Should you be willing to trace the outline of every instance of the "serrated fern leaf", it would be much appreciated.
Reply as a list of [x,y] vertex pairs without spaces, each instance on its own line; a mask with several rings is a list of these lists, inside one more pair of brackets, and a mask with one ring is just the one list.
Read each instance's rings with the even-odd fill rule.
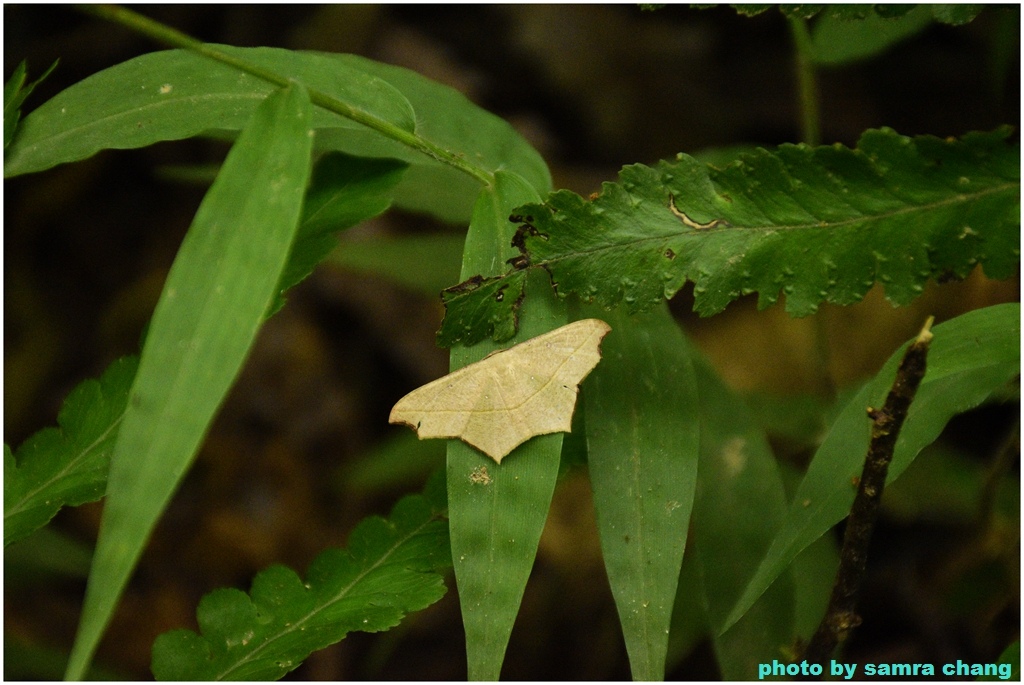
[[[449,312],[458,311],[459,316],[445,316],[437,336],[438,346],[449,347],[453,341],[466,340],[468,345],[492,334],[495,341],[507,340],[514,336],[518,327],[518,310],[524,297],[526,281],[526,271],[516,270],[503,277],[493,278],[475,277],[442,291],[442,297]],[[482,336],[478,331],[486,331]]]
[[[779,6],[780,12],[787,17],[807,20],[819,16],[849,21],[868,19],[875,17],[890,19],[902,17],[919,6],[912,4],[844,4],[840,5],[808,4],[784,4]],[[984,7],[978,4],[960,4],[958,5],[923,5],[929,10],[936,21],[953,25],[963,24],[972,21]],[[739,15],[753,17],[766,11],[773,6],[765,4],[731,5]]]
[[309,654],[339,641],[352,631],[380,632],[398,624],[405,614],[425,608],[442,597],[446,590],[442,576],[437,571],[451,565],[447,524],[442,518],[444,510],[443,480],[436,479],[428,494],[405,497],[393,508],[389,521],[375,516],[361,522],[352,533],[347,550],[330,549],[316,557],[304,583],[297,574],[284,566],[273,566],[256,575],[249,594],[233,589],[216,590],[203,598],[196,612],[201,634],[184,629],[159,635],[153,647],[152,671],[159,680],[276,680],[300,665]]
[[[762,309],[786,294],[786,310],[797,317],[813,313],[822,301],[846,305],[860,300],[877,281],[884,285],[887,298],[896,305],[907,304],[922,291],[927,278],[950,275],[963,278],[979,263],[992,278],[1008,278],[1019,262],[1019,145],[1008,142],[1009,130],[968,134],[959,140],[901,136],[889,129],[866,131],[855,150],[840,146],[783,145],[775,151],[760,150],[721,170],[706,166],[685,155],[652,167],[636,165],[623,168],[618,183],[605,183],[600,195],[589,201],[569,191],[554,192],[543,205],[527,205],[519,210],[525,217],[515,241],[530,264],[546,268],[559,294],[573,293],[606,306],[625,305],[630,312],[642,311],[675,294],[688,279],[695,283],[695,310],[702,315],[715,314],[740,296],[757,292]],[[448,335],[441,342],[473,341],[508,330],[499,317],[508,305],[486,300],[501,284],[486,282],[460,299],[446,298]],[[487,320],[489,328],[469,324]]]
[[105,491],[110,456],[138,362],[133,356],[114,361],[99,380],[91,379],[79,384],[68,396],[58,416],[58,427],[49,427],[34,434],[14,453],[4,444],[4,547],[45,525],[64,505],[75,505],[100,499]]

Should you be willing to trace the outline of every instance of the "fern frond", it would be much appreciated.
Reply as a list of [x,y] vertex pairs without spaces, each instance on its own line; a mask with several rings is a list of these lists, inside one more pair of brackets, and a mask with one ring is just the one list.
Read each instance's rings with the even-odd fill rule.
[[152,671],[159,680],[276,680],[298,667],[309,654],[339,641],[352,631],[382,632],[398,624],[405,614],[425,608],[442,597],[446,590],[443,578],[437,571],[451,565],[447,522],[443,520],[445,505],[443,478],[435,478],[424,495],[407,496],[396,504],[388,521],[377,516],[363,520],[352,533],[347,550],[330,549],[320,554],[310,567],[305,581],[285,566],[273,566],[256,575],[249,595],[237,589],[219,589],[203,597],[196,612],[201,634],[186,630],[175,630],[158,636],[153,648]]
[[[557,291],[608,306],[625,305],[630,312],[639,312],[675,294],[687,280],[695,282],[695,311],[707,317],[742,295],[758,292],[760,308],[774,304],[784,292],[787,311],[796,316],[812,314],[823,301],[846,305],[858,301],[877,281],[883,284],[889,301],[904,306],[920,293],[928,278],[965,276],[979,263],[991,278],[1008,278],[1019,263],[1019,145],[1008,141],[1008,127],[993,132],[967,134],[960,140],[922,136],[908,139],[889,129],[867,131],[855,150],[841,146],[782,145],[776,151],[759,150],[722,169],[706,166],[684,154],[653,167],[634,165],[623,168],[618,183],[605,183],[600,195],[589,201],[569,191],[554,192],[545,203],[519,208],[522,222],[515,240],[527,264],[546,268]],[[443,345],[505,335],[516,299],[490,296],[521,278],[515,269],[497,281],[479,279],[472,291],[450,289],[445,298],[447,315],[439,337]]]
[[82,382],[69,394],[58,416],[58,427],[49,427],[34,434],[14,453],[4,444],[4,547],[45,525],[64,505],[76,505],[101,499],[106,488],[109,461],[138,362],[136,357],[125,357],[114,362],[99,380],[92,379]]

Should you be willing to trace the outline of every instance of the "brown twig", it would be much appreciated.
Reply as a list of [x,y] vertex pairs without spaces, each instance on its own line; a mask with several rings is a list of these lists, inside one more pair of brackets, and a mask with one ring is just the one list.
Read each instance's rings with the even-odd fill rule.
[[865,573],[868,548],[877,516],[889,466],[892,460],[899,433],[918,387],[925,374],[927,353],[932,336],[930,328],[934,318],[930,316],[917,338],[907,350],[898,368],[895,380],[881,409],[868,408],[867,412],[872,422],[871,440],[858,488],[847,523],[836,580],[825,616],[809,643],[803,657],[809,663],[825,663],[836,647],[862,621],[856,610],[858,597]]

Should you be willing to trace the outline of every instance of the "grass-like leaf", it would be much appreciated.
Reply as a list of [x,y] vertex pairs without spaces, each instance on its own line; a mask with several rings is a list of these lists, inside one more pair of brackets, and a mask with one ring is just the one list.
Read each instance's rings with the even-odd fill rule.
[[[257,105],[275,86],[189,51],[173,50],[147,54],[102,71],[70,87],[28,115],[4,158],[4,177],[28,173],[87,158],[102,149],[127,149],[219,131],[240,131]],[[513,170],[542,192],[550,190],[551,178],[543,159],[506,121],[477,107],[457,91],[405,69],[350,55],[296,52],[273,48],[241,48],[214,46],[224,52],[303,83],[474,162],[484,168]],[[468,221],[480,182],[452,167],[324,109],[315,108],[311,125],[317,132],[315,146],[319,152],[338,150],[365,157],[392,157],[412,165],[394,194],[397,204],[406,209],[428,212],[450,222]]]
[[294,84],[265,98],[229,153],[219,175],[201,205],[171,269],[154,314],[111,459],[106,502],[79,630],[68,666],[68,678],[80,679],[153,527],[192,460],[215,413],[241,367],[274,296],[298,226],[310,169],[311,141],[309,134],[311,106],[304,87]]
[[1020,679],[1020,641],[1018,640],[1012,643],[1003,651],[998,660],[999,665],[1005,664],[1009,665],[1008,676],[996,675],[984,676],[980,676],[975,680],[982,681],[1015,680]]
[[351,534],[347,549],[330,549],[320,554],[309,568],[305,582],[289,568],[274,565],[256,575],[249,594],[233,589],[219,589],[205,596],[198,607],[197,618],[201,634],[188,630],[175,630],[158,636],[153,648],[152,671],[158,680],[276,680],[297,667],[313,652],[338,642],[352,631],[378,632],[396,626],[407,613],[425,608],[440,599],[447,590],[439,571],[451,565],[447,527],[443,517],[445,502],[443,480],[436,479],[425,495],[407,496],[394,507],[388,520],[376,516],[362,521]]
[[[457,90],[438,83],[414,71],[352,55],[332,54],[331,59],[386,81],[400,91],[412,105],[416,114],[416,134],[442,148],[461,155],[488,170],[502,169],[516,173],[541,194],[551,191],[551,176],[544,158],[505,120],[478,107]],[[409,210],[429,213],[451,223],[464,224],[470,220],[480,188],[478,181],[452,167],[410,149],[392,140],[358,129],[321,130],[316,142],[317,149],[338,149],[367,157],[393,157],[411,164],[395,194],[396,206]]]
[[439,292],[458,280],[465,235],[457,233],[435,233],[422,235],[415,234],[392,237],[375,236],[364,239],[346,241],[329,256],[327,263],[336,267],[383,278],[415,292],[436,298]]
[[[978,405],[1020,373],[1020,304],[1012,303],[976,310],[934,327],[927,372],[920,386],[900,435],[888,476],[889,483],[904,471],[923,448],[935,440],[951,417]],[[801,551],[827,531],[847,514],[855,495],[850,480],[860,474],[870,435],[865,407],[881,405],[892,383],[896,368],[903,355],[905,345],[891,357],[883,368],[844,408],[816,453],[783,522],[757,572],[723,624],[725,629],[739,619]]]
[[135,357],[127,357],[114,362],[98,380],[87,380],[78,385],[67,397],[58,417],[58,426],[44,429],[33,435],[13,453],[5,443],[4,449],[4,547],[45,525],[64,505],[76,505],[100,499],[105,491],[110,457],[138,363]]
[[[618,183],[605,183],[601,195],[590,201],[568,191],[555,192],[543,205],[528,205],[516,211],[525,218],[515,239],[531,265],[544,266],[560,294],[574,293],[608,307],[623,303],[630,312],[641,311],[675,294],[688,279],[695,283],[695,308],[702,316],[717,313],[739,296],[757,292],[761,308],[772,304],[785,292],[787,311],[798,316],[810,314],[824,301],[845,305],[858,301],[877,282],[884,284],[888,300],[902,306],[918,295],[929,277],[964,276],[979,262],[991,278],[1006,278],[1019,262],[1019,145],[1008,142],[1009,130],[967,134],[962,140],[944,140],[929,136],[907,138],[885,129],[865,132],[856,149],[834,146],[783,145],[775,151],[760,150],[723,169],[709,168],[684,155],[653,168],[642,165],[624,167]],[[511,313],[506,302],[488,301],[486,295],[501,285],[489,280],[463,298],[449,298],[443,345],[505,334]],[[503,277],[505,283],[518,277],[514,271]]]
[[[869,58],[879,54],[890,47],[922,31],[932,23],[934,17],[930,5],[920,5],[900,17],[885,17],[872,13],[857,21],[853,21],[836,12],[827,12],[812,25],[813,61],[820,65],[842,65]],[[852,8],[867,7],[863,5],[846,6]]]
[[[189,138],[205,131],[239,131],[246,125],[256,108],[277,86],[189,51],[175,50],[149,53],[104,70],[64,90],[26,116],[4,158],[4,177],[40,171],[60,164],[84,159],[103,149],[128,149],[142,147],[161,141]],[[409,102],[389,84],[329,57],[274,48],[240,48],[217,46],[221,51],[241,57],[335,97],[410,132],[415,129],[415,118]],[[352,128],[360,126],[341,116],[317,107],[311,121],[311,128]]]
[[583,384],[589,468],[605,566],[617,608],[635,681],[663,680],[671,619],[696,486],[699,444],[697,388],[691,363],[692,348],[687,346],[666,305],[644,316],[628,317],[622,309],[615,312],[588,311],[606,320],[613,328],[602,344],[602,361]]
[[[448,442],[447,467],[451,547],[466,636],[469,680],[495,680],[499,677],[508,641],[531,570],[557,478],[563,433],[537,436],[516,448],[497,465],[473,448],[456,439]],[[507,172],[497,172],[495,187],[482,189],[469,228],[461,273],[494,273],[510,254],[510,224],[505,220],[513,207],[539,195],[523,178]],[[521,313],[520,340],[524,340],[561,326],[568,320],[564,309],[541,280],[535,280],[526,287],[532,297]],[[451,350],[452,371],[479,360],[501,346],[488,341],[473,347],[462,347]]]
[[[99,500],[105,492],[110,455],[138,363],[135,358],[125,358],[111,365],[100,380],[86,380],[69,395],[58,419],[59,428],[47,428],[30,438],[13,455],[5,445],[5,546],[46,524],[61,507]],[[336,232],[385,211],[389,205],[392,189],[401,177],[405,164],[399,161],[355,158],[341,153],[325,155],[317,164],[304,204],[303,219],[277,288],[279,294],[266,316],[272,315],[284,302],[283,293],[309,275],[318,262],[331,252],[337,243]]]
[[[757,424],[745,403],[727,388],[708,362],[692,351],[700,399],[700,456],[690,551],[698,570],[700,598],[707,612],[711,636],[721,674],[725,680],[752,680],[758,678],[757,665],[778,657],[781,648],[793,642],[795,596],[792,579],[785,574],[734,626],[722,633],[725,618],[753,574],[784,517],[787,501],[779,468],[763,430]],[[698,592],[697,588],[682,587],[680,592]]]
[[303,206],[303,216],[285,268],[278,284],[278,296],[267,316],[274,314],[284,303],[284,293],[310,275],[315,267],[337,247],[337,232],[386,211],[390,207],[394,186],[399,183],[407,167],[406,163],[391,159],[371,159],[354,157],[338,151],[323,156],[315,166]]
[[4,90],[4,99],[3,144],[5,151],[13,138],[21,116],[21,106],[37,85],[43,81],[56,67],[58,62],[54,62],[47,71],[35,81],[27,85],[25,83],[27,76],[27,61],[22,61],[15,70],[10,79],[6,82]]

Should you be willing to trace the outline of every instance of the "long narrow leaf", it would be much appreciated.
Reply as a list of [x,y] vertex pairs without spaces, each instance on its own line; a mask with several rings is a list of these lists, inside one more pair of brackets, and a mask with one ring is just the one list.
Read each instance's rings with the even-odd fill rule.
[[21,116],[21,106],[34,90],[58,65],[55,61],[46,72],[31,84],[26,85],[27,71],[27,62],[22,61],[5,85],[4,94],[3,146],[6,150],[13,138]]
[[[480,452],[459,441],[449,441],[447,456],[447,476],[452,553],[467,641],[468,673],[470,680],[495,680],[499,677],[506,647],[533,563],[557,478],[563,434],[558,433],[535,437],[511,452],[498,466]],[[463,273],[496,272],[511,253],[509,212],[528,197],[537,197],[537,192],[517,175],[498,171],[495,187],[482,190],[471,222],[463,260]],[[532,284],[532,301],[522,312],[520,337],[524,340],[564,324],[567,317],[544,282],[540,279]],[[453,370],[483,358],[500,346],[488,342],[469,348],[454,348],[451,353],[451,366]]]
[[[111,67],[70,87],[27,115],[5,157],[4,177],[37,171],[85,158],[102,149],[126,149],[199,135],[208,130],[238,131],[259,102],[272,88],[269,84],[181,49],[145,55]],[[459,92],[409,70],[351,55],[294,52],[281,49],[217,47],[221,50],[298,81],[408,131],[437,146],[462,155],[486,169],[506,169],[518,173],[542,193],[550,190],[551,178],[543,158],[507,122],[473,104]],[[453,223],[468,221],[480,183],[457,169],[318,107],[312,119],[317,151],[338,150],[365,157],[393,157],[412,165],[395,194],[396,202],[406,209],[429,212]]]
[[604,560],[623,631],[634,680],[663,680],[671,619],[696,486],[699,443],[697,389],[690,357],[691,349],[684,344],[681,332],[665,305],[645,316],[629,317],[624,311],[592,313],[606,319],[613,329],[603,343],[603,360],[584,383],[588,460]]
[[[725,680],[752,680],[758,678],[757,665],[778,657],[781,648],[793,643],[795,591],[790,577],[784,576],[734,625],[722,634],[723,620],[755,571],[785,514],[787,501],[777,463],[762,429],[756,424],[744,403],[729,390],[703,357],[696,356],[694,362],[700,397],[701,443],[696,502],[694,508],[691,547],[687,554],[694,558],[700,580],[699,587],[710,625],[711,635],[721,674]],[[695,592],[694,588],[682,588],[682,592]]]
[[406,164],[397,160],[354,157],[343,153],[334,152],[321,157],[314,168],[303,208],[302,220],[277,287],[278,297],[268,314],[272,316],[284,303],[284,293],[310,275],[315,267],[333,251],[338,243],[338,232],[385,211],[390,207],[395,185],[399,183],[407,168]]
[[[4,177],[44,170],[63,163],[84,159],[103,149],[131,149],[162,141],[183,139],[211,130],[239,131],[246,125],[256,107],[276,88],[269,83],[189,51],[175,50],[145,54],[100,72],[64,90],[25,117],[4,158]],[[325,93],[409,131],[415,130],[415,118],[409,102],[389,84],[326,56],[300,53],[276,48],[238,48],[217,45],[219,50],[251,61]],[[317,107],[311,121],[312,128],[363,128],[341,116]]]
[[[5,451],[4,505],[5,546],[46,524],[61,507],[99,500],[106,489],[109,461],[137,366],[136,358],[126,358],[113,363],[98,381],[88,380],[79,385],[68,397],[58,419],[59,428],[47,428],[34,435],[13,453]],[[336,232],[387,210],[394,185],[401,177],[405,164],[394,160],[363,159],[334,152],[324,156],[316,165],[304,205],[302,221],[277,287],[278,297],[266,316],[272,315],[284,302],[283,293],[307,276],[337,243]]]
[[[889,483],[902,473],[922,449],[936,439],[951,417],[978,405],[1020,373],[1020,304],[1012,303],[976,310],[936,326],[928,358],[928,368],[901,432],[888,476]],[[784,521],[759,568],[723,625],[723,630],[739,619],[801,551],[827,531],[847,514],[855,494],[850,479],[859,475],[870,437],[866,406],[881,406],[892,382],[905,346],[893,354],[880,372],[847,405],[832,426],[828,436],[818,450],[795,496]]]
[[383,237],[346,241],[330,255],[326,262],[341,269],[378,276],[415,292],[435,298],[441,290],[457,282],[465,239],[464,235],[453,233],[440,233],[423,235],[406,235],[394,237]]
[[106,503],[80,625],[66,675],[72,679],[80,679],[156,522],[192,460],[216,411],[241,367],[272,300],[297,229],[310,167],[311,140],[309,129],[311,106],[304,88],[297,84],[268,96],[235,144],[200,208],[173,265],[155,311],[111,462]]
[[[551,191],[551,176],[543,157],[505,120],[480,108],[455,89],[442,85],[414,71],[348,54],[333,54],[331,58],[348,67],[360,70],[385,81],[400,91],[412,105],[416,113],[416,134],[441,147],[464,155],[485,169],[501,169],[514,172],[542,194]],[[396,205],[409,210],[427,212],[451,223],[463,224],[469,222],[480,187],[477,181],[449,166],[404,147],[393,141],[362,129],[323,129],[317,136],[317,149],[338,149],[365,156],[390,156],[406,161],[411,165],[395,196]]]

